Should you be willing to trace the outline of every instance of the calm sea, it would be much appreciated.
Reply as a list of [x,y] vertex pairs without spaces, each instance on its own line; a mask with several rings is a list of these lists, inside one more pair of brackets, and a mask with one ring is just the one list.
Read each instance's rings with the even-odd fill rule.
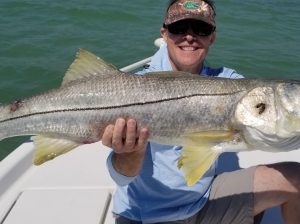
[[[65,72],[79,48],[84,48],[95,53],[102,58],[118,67],[122,67],[141,59],[151,56],[156,49],[152,42],[158,37],[167,0],[132,0],[128,1],[120,0],[84,0],[63,1],[59,0],[0,0],[0,102],[4,103],[24,97],[59,86]],[[290,79],[300,79],[300,0],[250,0],[244,1],[236,0],[216,1],[217,13],[217,40],[210,52],[207,63],[212,66],[225,66],[234,68],[240,73],[247,77],[256,77]],[[5,140],[0,143],[0,160],[27,138],[22,137]]]

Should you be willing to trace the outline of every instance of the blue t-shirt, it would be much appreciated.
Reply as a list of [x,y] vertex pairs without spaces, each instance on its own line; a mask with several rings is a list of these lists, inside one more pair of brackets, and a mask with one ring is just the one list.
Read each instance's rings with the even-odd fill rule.
[[[132,177],[127,177],[119,173],[114,169],[111,159],[113,151],[107,159],[107,166],[111,176],[118,186],[114,196],[114,202],[113,213],[123,216],[127,218],[145,223],[153,223],[180,220],[185,219],[195,214],[204,206],[208,199],[212,182],[216,173],[216,163],[212,165],[203,177],[192,187],[188,187],[185,181],[183,171],[178,169],[177,162],[180,157],[182,148],[181,146],[165,145],[149,142],[148,144],[143,166],[138,176]],[[166,71],[173,71],[168,56],[167,47],[164,43],[152,58],[149,67],[137,73],[141,75],[147,72]],[[203,75],[230,78],[244,78],[233,70],[224,67],[215,69],[205,66],[203,66],[199,74]]]

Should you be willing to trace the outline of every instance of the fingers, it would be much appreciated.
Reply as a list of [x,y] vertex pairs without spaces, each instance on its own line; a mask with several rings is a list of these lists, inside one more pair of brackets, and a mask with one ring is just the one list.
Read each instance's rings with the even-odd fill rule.
[[124,146],[123,141],[123,137],[125,132],[126,124],[125,120],[122,118],[120,118],[116,120],[113,132],[112,141],[112,148],[116,151],[114,152],[121,153],[123,150]]
[[147,144],[149,135],[148,130],[147,128],[142,128],[140,132],[140,134],[138,138],[137,144],[137,148],[141,149],[145,149]]
[[112,138],[114,129],[114,125],[108,125],[105,129],[101,139],[102,140],[102,144],[108,147],[112,147]]
[[137,124],[135,120],[131,118],[126,123],[125,119],[121,118],[120,118],[116,120],[115,125],[108,125],[106,128],[102,137],[102,143],[107,146],[113,148],[116,153],[134,152],[146,148],[146,146],[148,138],[148,131],[146,128],[142,128],[139,134],[137,131]]
[[135,147],[137,139],[137,130],[136,121],[134,119],[130,119],[127,121],[126,136],[124,146],[125,151],[130,151]]

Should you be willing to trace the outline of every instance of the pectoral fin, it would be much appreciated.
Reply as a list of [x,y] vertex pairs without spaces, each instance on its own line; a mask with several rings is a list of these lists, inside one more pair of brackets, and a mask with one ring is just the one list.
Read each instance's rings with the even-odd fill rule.
[[[194,133],[184,136],[184,142],[183,149],[181,157],[178,162],[178,167],[183,169],[185,173],[185,177],[188,186],[192,186],[201,178],[214,162],[223,151],[221,146],[223,142],[232,141],[234,137],[232,132],[228,131],[213,131],[211,132],[206,132]],[[217,146],[220,145],[220,147]]]
[[36,165],[40,165],[45,162],[49,160],[51,160],[75,148],[81,144],[79,143],[64,139],[59,139],[48,137],[38,135],[38,136],[33,137],[36,149],[34,157],[33,162]]

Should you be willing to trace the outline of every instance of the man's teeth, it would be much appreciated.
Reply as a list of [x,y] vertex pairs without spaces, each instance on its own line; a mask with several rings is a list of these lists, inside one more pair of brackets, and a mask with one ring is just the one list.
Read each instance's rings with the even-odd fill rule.
[[192,51],[196,50],[196,48],[194,47],[187,46],[189,47],[181,47],[182,50],[187,51]]

